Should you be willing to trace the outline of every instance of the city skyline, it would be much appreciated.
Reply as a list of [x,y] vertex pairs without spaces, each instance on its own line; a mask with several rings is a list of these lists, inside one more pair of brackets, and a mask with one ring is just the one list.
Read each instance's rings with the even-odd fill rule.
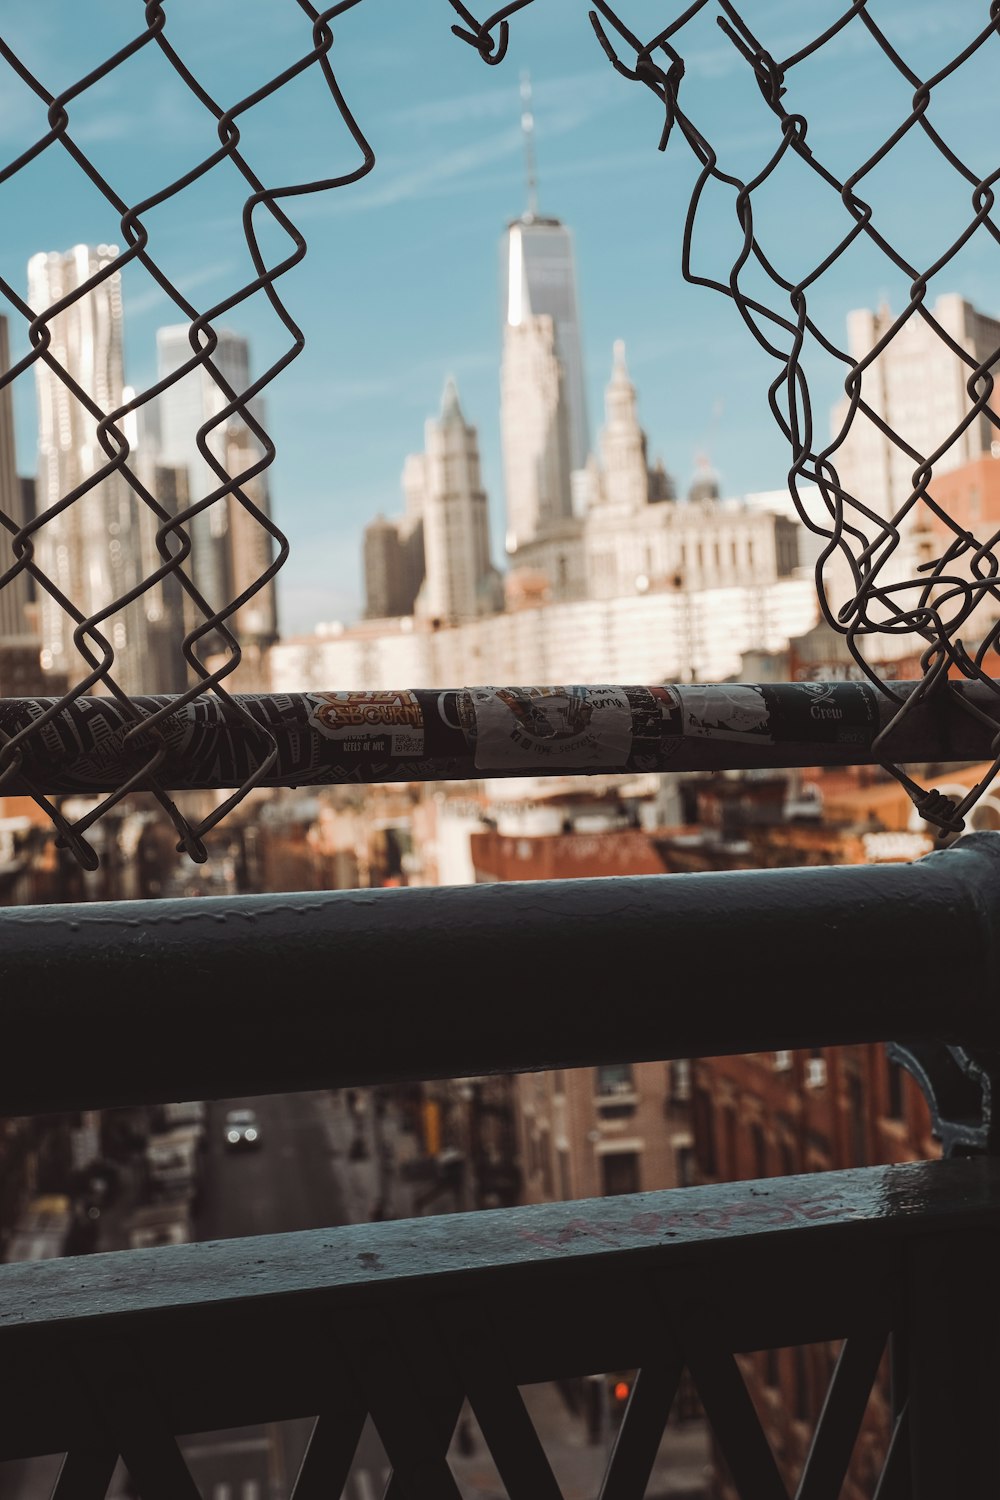
[[[506,226],[526,205],[520,125],[519,72],[530,68],[534,86],[540,209],[571,227],[576,243],[587,405],[598,410],[612,342],[625,338],[651,444],[685,491],[700,451],[708,450],[729,494],[782,485],[788,453],[766,410],[766,387],[775,372],[723,298],[684,286],[678,269],[680,238],[694,171],[682,141],[655,152],[660,126],[650,95],[615,76],[569,0],[553,0],[519,15],[505,67],[486,71],[473,53],[449,36],[446,6],[437,25],[395,18],[392,47],[379,40],[377,69],[367,46],[387,17],[370,3],[340,19],[335,54],[338,76],[377,154],[376,172],[350,189],[297,206],[311,252],[282,288],[308,339],[300,361],[268,389],[269,426],[279,453],[271,476],[275,518],[292,540],[292,555],[280,582],[283,628],[294,633],[321,619],[352,619],[360,613],[359,541],[365,521],[394,507],[402,458],[413,449],[447,372],[458,378],[465,410],[480,432],[484,487],[493,501],[493,553],[503,557],[495,256]],[[73,103],[70,123],[131,202],[190,162],[212,132],[173,94],[145,54],[104,88]],[[238,224],[242,192],[219,181],[187,195],[184,211],[151,223],[152,248],[188,295],[204,308],[249,277]],[[706,15],[703,47],[685,79],[688,106],[736,171],[748,176],[774,147],[773,123],[743,62]],[[38,181],[5,183],[3,200],[14,228],[4,252],[7,280],[21,286],[28,257],[40,249],[121,240],[114,216],[61,168],[58,193],[39,196]],[[852,38],[828,46],[829,66],[849,64],[847,80],[820,79],[807,108],[843,159],[856,159],[911,108],[903,90],[883,88],[880,63]],[[212,29],[188,0],[171,5],[167,26],[226,100],[248,91],[263,41],[279,57],[295,55],[303,36],[291,13],[267,12],[251,39]],[[244,140],[267,181],[316,175],[353,162],[343,138],[307,128],[304,111],[286,105],[282,119],[246,117]],[[825,326],[842,339],[847,311],[886,296],[897,308],[906,300],[903,278],[861,249],[816,295]],[[154,329],[178,320],[168,300],[130,266],[123,275],[127,378],[140,389],[155,378]],[[803,213],[796,188],[760,209],[762,225],[784,241],[790,268],[805,264],[842,221],[839,198]],[[75,13],[56,39],[38,17],[23,20],[25,51],[31,61],[33,33],[46,86],[58,92],[97,45]],[[929,6],[891,3],[879,15],[915,67],[955,21]],[[938,225],[911,222],[904,172],[873,185],[872,197],[891,234],[904,225],[911,257],[929,263]],[[933,118],[973,158],[982,123],[959,90],[935,95]],[[699,253],[708,269],[725,269],[732,260],[733,204],[707,203]],[[761,5],[758,32],[777,55],[814,27],[793,4]],[[222,321],[250,339],[261,369],[283,348],[263,305]],[[972,241],[952,289],[989,311],[994,302],[985,254]],[[9,147],[37,137],[42,125],[16,84],[1,128]],[[34,446],[31,377],[17,381],[19,468],[28,473]],[[838,372],[819,370],[815,403],[825,413],[839,393]],[[24,326],[13,317],[13,357],[25,351]],[[105,25],[126,26],[108,4]],[[334,127],[328,99],[313,100]],[[128,114],[140,89],[146,107]]]

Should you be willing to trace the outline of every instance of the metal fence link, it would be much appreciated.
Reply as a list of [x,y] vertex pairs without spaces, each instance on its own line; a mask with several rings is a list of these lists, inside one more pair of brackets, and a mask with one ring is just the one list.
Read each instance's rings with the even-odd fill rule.
[[[951,265],[976,232],[1000,241],[993,212],[1000,167],[984,176],[962,159],[929,118],[934,92],[1000,33],[1000,0],[979,9],[978,27],[967,12],[955,17],[955,31],[967,33],[960,48],[928,78],[914,72],[879,25],[867,0],[852,0],[836,20],[790,56],[777,59],[728,0],[695,0],[645,42],[605,0],[594,0],[589,15],[598,42],[618,74],[651,90],[664,111],[659,150],[679,134],[700,166],[684,224],[682,268],[686,281],[733,299],[750,334],[778,366],[767,393],[771,411],[792,452],[787,481],[803,524],[824,543],[815,569],[819,604],[826,622],[845,637],[860,671],[899,708],[882,735],[883,764],[906,788],[923,816],[947,834],[961,830],[964,816],[1000,770],[1000,689],[986,665],[1000,642],[1000,530],[977,536],[934,495],[934,479],[969,428],[982,419],[1000,429],[992,399],[1000,346],[980,362],[961,345],[927,305],[928,283]],[[845,177],[826,165],[808,141],[809,120],[788,106],[794,70],[849,28],[866,36],[912,91],[911,107],[893,131]],[[773,117],[773,153],[759,174],[747,182],[725,169],[709,138],[682,107],[685,28],[711,5],[722,33],[755,76],[762,114]],[[966,187],[970,215],[930,265],[914,265],[880,228],[877,213],[861,193],[865,180],[912,131],[918,131]],[[949,671],[985,684],[997,699],[996,711],[983,716],[992,732],[992,764],[983,780],[958,802],[925,790],[893,763],[893,732],[919,701],[935,696],[950,714],[969,712],[948,685]],[[878,358],[914,319],[926,325],[964,368],[968,410],[932,451],[920,451],[910,434],[889,425],[871,394]],[[863,238],[909,281],[909,300],[864,358],[858,359],[839,346],[811,311],[819,281]],[[780,246],[763,243],[754,226],[755,195],[782,178],[782,168],[793,155],[844,206],[853,224],[812,268],[793,283],[777,270]],[[899,503],[883,508],[842,481],[837,462],[851,434],[869,423],[909,464],[909,490]],[[708,187],[716,183],[735,194],[735,252],[727,280],[699,272],[693,239]],[[804,354],[808,338],[842,365],[847,409],[829,444],[818,434]],[[452,29],[494,64],[508,47],[507,18],[524,3],[508,5],[480,24],[459,0],[449,0],[466,25]],[[901,636],[918,642],[923,681],[905,702],[877,667],[877,648],[891,642],[898,653]],[[917,532],[923,544],[919,564],[901,571],[901,544]],[[936,205],[914,184],[910,200],[925,214]],[[750,292],[749,282],[769,288],[767,296]]]
[[[249,484],[272,463],[276,449],[252,410],[255,397],[303,350],[304,335],[282,302],[276,285],[306,254],[306,241],[284,209],[286,200],[352,183],[372,169],[374,157],[341,92],[331,63],[332,21],[360,1],[345,0],[319,11],[306,0],[295,0],[303,16],[303,51],[297,60],[241,100],[226,105],[215,100],[171,41],[164,4],[147,0],[143,26],[129,42],[62,93],[53,95],[2,36],[0,58],[47,108],[48,128],[31,146],[0,169],[0,186],[47,152],[64,152],[117,214],[125,249],[108,255],[95,275],[44,309],[32,308],[11,284],[0,278],[6,309],[25,321],[32,351],[0,375],[2,388],[41,362],[92,420],[106,463],[24,525],[0,511],[13,561],[0,576],[0,589],[23,573],[72,620],[72,641],[88,670],[16,735],[0,735],[0,785],[23,781],[26,743],[39,743],[52,720],[96,687],[112,696],[131,725],[124,738],[134,764],[132,774],[82,818],[71,821],[35,787],[27,787],[58,828],[61,840],[88,869],[98,863],[85,831],[131,790],[151,791],[177,828],[182,846],[196,862],[206,859],[202,836],[268,774],[278,752],[267,728],[251,718],[223,685],[242,658],[231,618],[270,582],[287,557],[288,541],[250,494]],[[126,202],[73,136],[74,105],[90,90],[144,49],[154,51],[215,125],[219,147],[138,202]],[[190,357],[182,366],[113,410],[104,410],[59,361],[53,349],[52,321],[131,263],[142,266],[189,326]],[[246,184],[241,226],[256,275],[211,306],[200,310],[172,281],[153,256],[144,218],[226,162]],[[155,548],[162,562],[134,584],[88,613],[69,597],[40,561],[38,543],[49,526],[111,478],[127,486],[133,512],[155,528]],[[360,155],[354,170],[322,180],[267,186],[240,148],[240,120],[309,69],[317,70]],[[252,732],[260,747],[259,764],[231,796],[194,828],[159,786],[156,774],[165,754],[161,723],[181,706],[203,692],[212,694],[227,714]],[[125,431],[128,420],[194,371],[204,372],[221,393],[221,409],[198,430],[197,446],[217,482],[205,493],[192,495],[172,514],[153,493],[137,470]],[[195,681],[186,691],[157,712],[141,711],[121,685],[109,621],[167,579],[174,579],[186,598],[182,651]],[[230,600],[210,599],[197,587],[191,564],[191,523],[210,510],[235,506],[268,536],[271,564]],[[218,320],[262,292],[288,335],[286,350],[247,389],[234,389],[217,359]],[[231,472],[210,439],[235,421],[250,437],[251,461]],[[283,258],[270,265],[261,248],[260,215],[281,231],[290,248]]]
[[[0,589],[24,573],[72,622],[72,641],[85,667],[81,677],[18,732],[0,736],[0,784],[27,786],[83,864],[97,863],[85,834],[93,822],[131,790],[153,791],[193,859],[205,859],[203,836],[257,784],[266,783],[277,758],[274,737],[224,686],[242,655],[232,617],[269,583],[287,556],[287,540],[252,496],[252,481],[271,464],[276,450],[253,410],[254,399],[302,351],[304,336],[280,298],[277,283],[305,256],[306,242],[286,212],[287,199],[352,183],[372,169],[375,158],[340,89],[331,63],[332,21],[360,1],[344,0],[319,12],[306,0],[295,0],[309,30],[299,58],[235,104],[217,102],[172,42],[162,0],[147,0],[142,27],[128,43],[63,92],[53,95],[2,37],[0,58],[46,107],[48,129],[0,171],[0,186],[47,152],[64,152],[116,213],[124,244],[87,281],[44,309],[35,308],[0,277],[0,293],[27,329],[31,351],[0,375],[1,388],[38,365],[46,367],[88,415],[106,462],[26,524],[0,512],[13,561],[0,576]],[[732,298],[749,333],[776,364],[768,404],[792,454],[787,483],[803,524],[822,541],[815,581],[824,620],[844,636],[860,670],[896,708],[879,739],[880,760],[906,787],[923,816],[949,834],[961,829],[964,815],[1000,771],[1000,689],[988,669],[1000,646],[1000,529],[978,536],[935,495],[935,479],[974,423],[1000,425],[992,400],[1000,346],[978,361],[927,306],[928,287],[978,233],[1000,242],[993,214],[999,167],[984,177],[961,158],[930,118],[934,93],[1000,32],[1000,0],[993,0],[956,53],[927,78],[914,73],[878,24],[866,0],[854,0],[835,21],[788,57],[776,58],[728,0],[695,0],[645,42],[605,0],[594,0],[588,21],[614,70],[653,93],[663,113],[658,149],[681,137],[699,166],[683,232],[682,271],[687,282]],[[215,126],[219,147],[137,202],[126,201],[73,138],[74,108],[87,92],[144,49],[156,54]],[[60,314],[132,263],[146,271],[188,324],[191,356],[182,367],[108,411],[76,382],[54,351],[53,324]],[[911,106],[890,135],[845,176],[824,163],[809,141],[807,115],[789,108],[795,70],[848,29],[865,35],[912,91]],[[172,282],[151,251],[145,217],[224,163],[246,184],[242,226],[255,276],[201,310]],[[133,511],[154,528],[158,566],[89,612],[66,594],[37,545],[50,527],[109,478],[126,486]],[[310,69],[317,70],[360,155],[353,170],[322,180],[267,187],[241,150],[240,119]],[[710,4],[725,38],[752,73],[775,145],[763,169],[748,182],[726,170],[710,141],[685,108],[685,31]],[[39,742],[51,720],[97,687],[115,699],[129,723],[130,776],[83,817],[70,822],[28,777],[26,745]],[[918,132],[964,185],[970,212],[949,245],[928,265],[916,265],[886,236],[862,191],[865,180],[911,132]],[[211,815],[192,827],[156,780],[165,752],[163,721],[204,692],[261,745],[258,766]],[[890,426],[870,393],[877,359],[904,329],[923,323],[964,367],[967,410],[933,451],[920,451],[909,435]],[[134,416],[193,371],[204,372],[223,395],[222,409],[198,430],[198,449],[218,483],[170,511],[143,480],[125,432]],[[139,707],[120,680],[110,621],[167,579],[183,591],[188,622],[181,647],[193,679],[184,694],[154,711]],[[933,698],[952,715],[973,715],[990,730],[992,766],[960,802],[923,789],[894,762],[893,733],[919,702]],[[859,242],[873,246],[909,284],[909,300],[862,359],[841,348],[815,314],[817,283]],[[755,199],[794,159],[844,205],[851,226],[794,282],[777,270],[779,257],[754,228]],[[234,506],[267,536],[272,562],[223,605],[199,589],[192,563],[192,526],[215,507]],[[289,338],[284,352],[244,390],[231,386],[218,356],[218,320],[259,293],[266,298]],[[889,507],[851,489],[837,468],[852,432],[868,424],[907,462],[910,490]],[[693,240],[707,190],[717,184],[735,196],[735,251],[726,280],[699,269]],[[451,29],[493,67],[508,53],[511,18],[536,0],[510,0],[480,22],[462,0],[448,0],[459,21]],[[810,342],[842,367],[845,398],[841,423],[828,443],[819,436],[804,354]],[[905,641],[917,642],[923,677],[917,690],[905,699],[879,667],[878,650],[900,655]],[[241,467],[220,461],[212,433],[234,420],[250,436]],[[997,703],[987,711],[953,690],[948,673],[981,683]],[[269,264],[258,231],[260,215],[288,241],[287,255]]]

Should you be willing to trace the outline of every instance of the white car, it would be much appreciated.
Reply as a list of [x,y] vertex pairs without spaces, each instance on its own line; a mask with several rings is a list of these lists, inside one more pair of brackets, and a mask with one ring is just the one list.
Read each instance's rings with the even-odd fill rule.
[[242,1148],[257,1148],[260,1144],[260,1126],[254,1111],[245,1108],[229,1111],[225,1118],[223,1134],[226,1147],[232,1150]]

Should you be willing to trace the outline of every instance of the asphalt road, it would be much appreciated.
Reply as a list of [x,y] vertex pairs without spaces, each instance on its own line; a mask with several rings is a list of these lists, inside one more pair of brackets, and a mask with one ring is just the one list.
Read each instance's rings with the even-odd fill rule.
[[[222,1101],[209,1105],[201,1203],[194,1227],[198,1239],[230,1238],[324,1227],[362,1218],[378,1193],[371,1153],[362,1161],[347,1159],[347,1140],[360,1128],[370,1132],[370,1110],[357,1125],[332,1106],[329,1094],[309,1093]],[[203,1500],[285,1500],[298,1470],[311,1428],[310,1418],[301,1421],[191,1435],[180,1440]],[[49,1500],[61,1460],[0,1465],[0,1500]],[[373,1500],[382,1494],[387,1464],[381,1445],[369,1423],[364,1431],[343,1500]],[[227,1110],[239,1107],[254,1109],[260,1123],[260,1146],[231,1150],[225,1145],[223,1122]],[[113,1500],[124,1500],[129,1494],[122,1472],[108,1491]]]
[[[202,1203],[196,1225],[199,1240],[312,1229],[347,1222],[358,1216],[357,1199],[366,1197],[356,1164],[345,1159],[343,1122],[331,1108],[329,1094],[309,1093],[223,1101],[210,1105]],[[198,1435],[181,1443],[204,1500],[282,1500],[289,1492],[308,1442],[311,1419]],[[343,1500],[372,1500],[382,1492],[386,1458],[373,1430],[366,1428]],[[231,1108],[253,1108],[260,1124],[260,1146],[229,1149],[224,1140],[224,1116]]]

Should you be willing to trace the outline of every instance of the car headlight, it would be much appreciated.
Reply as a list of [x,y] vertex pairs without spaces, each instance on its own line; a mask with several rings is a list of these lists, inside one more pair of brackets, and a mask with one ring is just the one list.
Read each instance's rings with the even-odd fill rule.
[[250,1142],[257,1140],[257,1130],[251,1127],[246,1129],[245,1134],[245,1139]]
[[239,1142],[240,1138],[239,1132],[235,1130],[231,1130],[227,1132],[227,1140],[231,1143],[235,1144]]

